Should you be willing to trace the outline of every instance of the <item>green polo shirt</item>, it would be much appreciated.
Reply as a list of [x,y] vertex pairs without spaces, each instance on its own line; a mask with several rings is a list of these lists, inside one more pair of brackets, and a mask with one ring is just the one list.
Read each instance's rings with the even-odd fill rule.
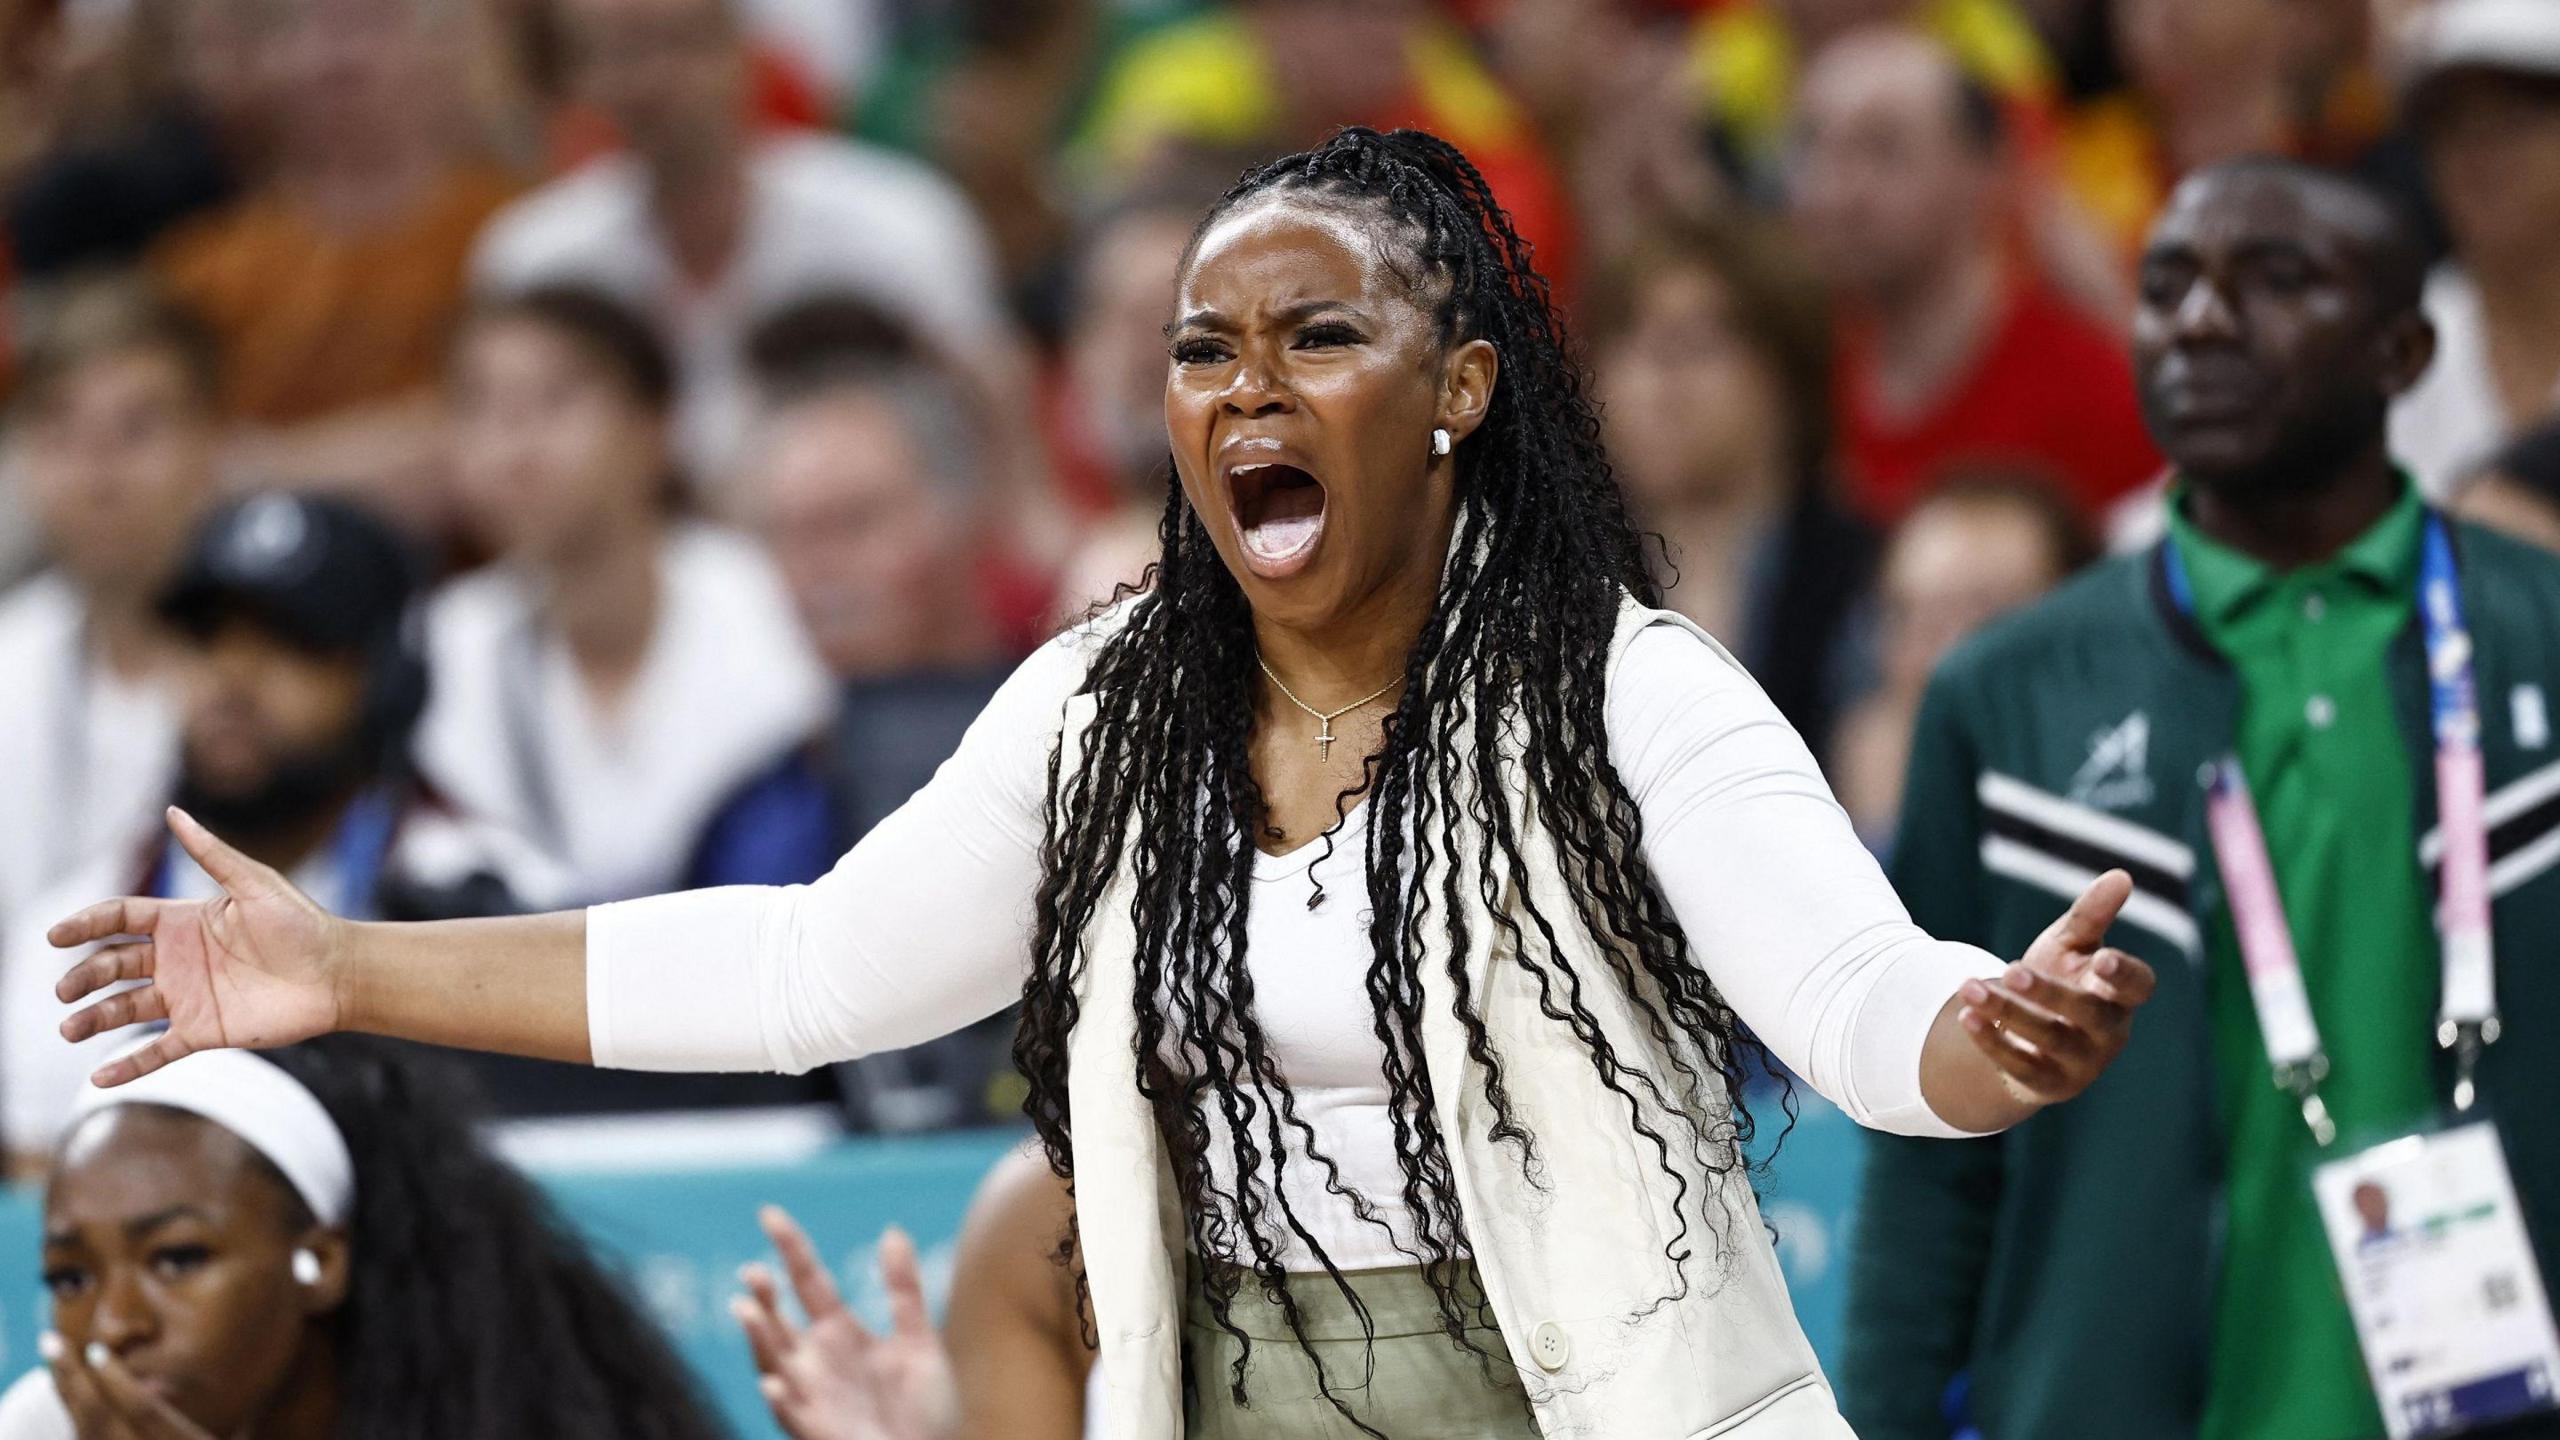
[[[2236,752],[2254,797],[2332,1073],[2322,1090],[2347,1148],[2414,1127],[2433,1111],[2430,1034],[2439,972],[2429,893],[2416,861],[2412,763],[2397,718],[2385,654],[2412,618],[2425,514],[2414,489],[2331,561],[2284,573],[2202,536],[2173,502],[2171,533],[2188,573],[2198,625],[2241,680]],[[2318,1153],[2294,1101],[2275,1087],[2228,916],[2210,934],[2212,1011],[2225,1128],[2227,1224],[2202,1440],[2373,1440],[2385,1434],[2309,1188]]]

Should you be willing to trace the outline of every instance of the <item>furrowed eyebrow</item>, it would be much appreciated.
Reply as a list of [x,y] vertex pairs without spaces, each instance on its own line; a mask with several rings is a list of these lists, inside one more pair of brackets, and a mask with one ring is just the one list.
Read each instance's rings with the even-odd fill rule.
[[[1337,312],[1356,318],[1361,314],[1353,302],[1341,299],[1325,298],[1299,302],[1275,312],[1275,319],[1284,325],[1300,323],[1324,314]],[[1217,331],[1232,331],[1236,324],[1221,312],[1211,309],[1202,309],[1187,313],[1165,327],[1165,334],[1169,337],[1180,330],[1196,328]]]

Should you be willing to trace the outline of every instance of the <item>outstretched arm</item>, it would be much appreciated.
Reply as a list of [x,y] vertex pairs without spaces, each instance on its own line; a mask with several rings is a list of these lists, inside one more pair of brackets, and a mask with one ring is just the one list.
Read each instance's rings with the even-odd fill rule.
[[1921,1089],[1931,1111],[1956,1128],[1979,1135],[2009,1128],[2044,1106],[2069,1099],[2087,1087],[2125,1046],[2134,1012],[2151,995],[2155,978],[2145,963],[2103,944],[2105,932],[2131,891],[2131,878],[2122,870],[2103,873],[1998,979],[1969,979],[1945,1002],[1925,1041],[1921,1066]]
[[574,1061],[589,1059],[585,987],[585,916],[579,913],[405,924],[356,923],[329,914],[269,866],[248,858],[174,806],[167,821],[178,842],[223,889],[203,902],[123,898],[90,906],[52,927],[48,939],[62,949],[112,940],[75,964],[57,985],[57,997],[71,1003],[122,982],[147,982],[109,995],[67,1017],[60,1028],[72,1042],[135,1023],[167,1022],[167,1029],[147,1045],[107,1063],[94,1076],[101,1085],[121,1084],[195,1050],[220,1047],[268,1048],[339,1030],[357,1030],[428,1042]]
[[1019,992],[1039,856],[1047,763],[1064,701],[1084,672],[1084,638],[1070,635],[1046,647],[1015,672],[927,787],[865,837],[828,875],[808,886],[715,888],[542,916],[412,924],[358,924],[329,915],[272,869],[244,856],[174,809],[171,830],[223,890],[205,901],[107,900],[66,919],[50,933],[58,948],[112,941],[73,966],[56,991],[68,1003],[132,981],[67,1018],[62,1033],[73,1041],[135,1023],[167,1021],[165,1034],[97,1072],[100,1084],[121,1083],[198,1048],[278,1046],[334,1030],[360,1030],[430,1043],[632,1068],[671,1070],[798,1070],[932,1038],[996,1012]]
[[1643,812],[1645,857],[1697,955],[1736,1012],[1787,1064],[1861,1123],[1899,1133],[1946,1136],[1994,1131],[2082,1090],[2124,1045],[2132,1011],[2149,995],[2150,971],[2101,940],[2130,886],[2122,874],[2105,876],[2013,966],[1972,946],[1935,940],[1913,922],[1835,800],[1807,748],[1759,688],[1727,657],[1674,627],[1657,626],[1634,640],[1611,686],[1610,756]]

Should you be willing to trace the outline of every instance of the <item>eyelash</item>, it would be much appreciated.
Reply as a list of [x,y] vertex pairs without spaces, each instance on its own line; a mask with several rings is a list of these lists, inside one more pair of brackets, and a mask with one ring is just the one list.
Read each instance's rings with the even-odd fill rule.
[[200,1244],[164,1246],[151,1252],[150,1261],[155,1269],[173,1269],[182,1274],[200,1268],[212,1258],[211,1248]]
[[55,1295],[63,1294],[86,1280],[86,1272],[74,1267],[48,1267],[41,1273],[41,1283],[44,1289]]
[[[1301,329],[1296,338],[1296,345],[1303,348],[1326,348],[1357,344],[1363,339],[1359,332],[1347,324],[1332,322],[1312,324]],[[1227,347],[1212,339],[1194,337],[1177,340],[1170,347],[1171,358],[1178,364],[1214,363],[1229,357]]]

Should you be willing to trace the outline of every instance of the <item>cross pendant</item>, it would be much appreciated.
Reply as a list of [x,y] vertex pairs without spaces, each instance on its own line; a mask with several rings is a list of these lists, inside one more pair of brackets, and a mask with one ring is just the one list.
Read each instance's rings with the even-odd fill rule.
[[1320,762],[1329,761],[1329,749],[1334,740],[1330,730],[1330,717],[1320,717],[1320,732],[1316,738],[1320,751]]

